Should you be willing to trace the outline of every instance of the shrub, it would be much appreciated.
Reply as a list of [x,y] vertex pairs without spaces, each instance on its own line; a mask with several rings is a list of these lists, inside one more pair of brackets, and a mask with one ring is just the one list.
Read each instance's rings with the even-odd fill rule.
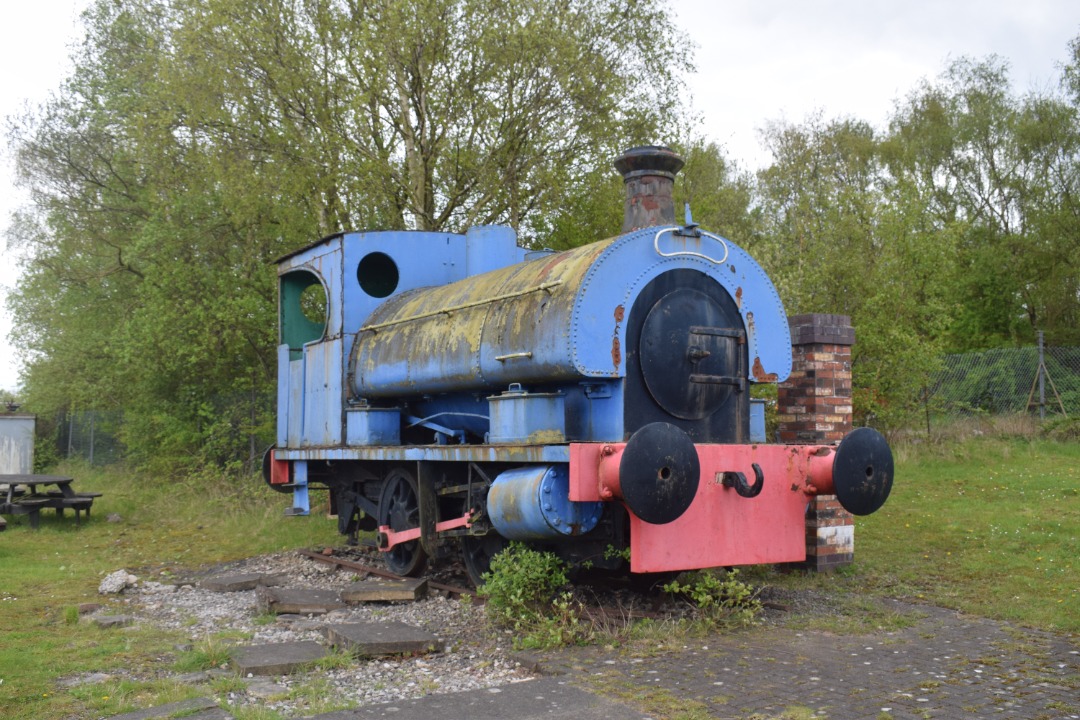
[[495,624],[515,631],[514,646],[521,648],[547,648],[580,641],[589,635],[588,629],[581,621],[581,606],[565,588],[568,583],[564,563],[554,554],[531,549],[520,543],[512,543],[492,559],[490,571],[484,575],[485,583],[478,590],[478,594],[487,598],[486,608],[489,617]]
[[1068,442],[1074,442],[1080,440],[1080,418],[1072,417],[1056,417],[1046,421],[1042,428],[1046,436],[1052,440]]
[[716,572],[700,571],[685,574],[681,580],[677,579],[663,586],[663,590],[670,594],[682,597],[701,612],[705,621],[714,627],[745,625],[751,623],[761,610],[761,604],[756,598],[756,591],[749,585],[738,578],[738,569],[733,569],[719,576]]

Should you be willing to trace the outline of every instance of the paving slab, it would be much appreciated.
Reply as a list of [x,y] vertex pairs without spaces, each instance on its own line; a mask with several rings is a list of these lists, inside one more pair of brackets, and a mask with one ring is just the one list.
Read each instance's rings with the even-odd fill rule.
[[107,628],[126,627],[131,625],[134,621],[134,617],[129,615],[105,615],[92,618],[92,622],[102,628]]
[[219,707],[216,701],[206,698],[197,698],[189,700],[182,701],[114,716],[110,720],[153,720],[180,716],[188,720],[230,720],[234,717]]
[[255,573],[246,573],[244,574],[222,574],[204,578],[199,581],[199,586],[203,589],[213,592],[232,592],[252,590],[258,587],[280,586],[284,581],[286,576],[279,574]]
[[320,615],[346,607],[345,603],[340,598],[338,592],[329,590],[259,587],[256,592],[260,611],[277,614]]
[[339,623],[326,625],[323,629],[324,634],[332,645],[344,648],[359,656],[438,652],[442,651],[444,643],[425,630],[396,621],[366,623]]
[[241,675],[266,676],[290,674],[325,656],[327,652],[323,646],[313,641],[298,641],[294,642],[274,643],[240,647],[233,650],[231,656],[233,666]]
[[542,673],[564,673],[563,678],[583,687],[599,687],[624,699],[649,696],[674,697],[699,707],[702,717],[738,720],[749,717],[779,717],[792,705],[829,720],[911,720],[963,718],[967,720],[1080,720],[1080,648],[1075,637],[1032,630],[937,607],[879,600],[882,613],[906,620],[890,629],[876,629],[869,623],[864,633],[838,633],[825,629],[768,625],[674,643],[661,640],[646,658],[594,647],[574,647],[536,653]]
[[543,678],[491,688],[457,693],[429,695],[422,698],[376,705],[354,710],[338,711],[314,716],[308,720],[365,720],[388,717],[398,720],[430,720],[434,718],[459,718],[471,720],[531,720],[535,718],[578,720],[646,720],[650,717],[624,705],[574,687],[562,680],[551,678]]
[[415,601],[426,597],[429,583],[423,578],[403,580],[395,580],[376,578],[366,580],[354,583],[341,590],[340,597],[345,603],[356,604],[371,602]]
[[279,683],[259,677],[257,678],[245,679],[246,690],[246,694],[250,697],[265,699],[287,695],[289,691],[288,687]]

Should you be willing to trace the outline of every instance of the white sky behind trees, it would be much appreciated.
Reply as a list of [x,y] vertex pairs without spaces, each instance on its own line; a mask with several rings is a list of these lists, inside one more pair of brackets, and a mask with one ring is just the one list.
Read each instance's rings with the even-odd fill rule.
[[[998,55],[1008,60],[1017,92],[1052,87],[1067,56],[1067,42],[1080,34],[1080,2],[1073,0],[731,0],[670,0],[679,26],[696,48],[697,74],[688,80],[694,108],[704,120],[699,134],[722,145],[728,157],[746,169],[758,169],[770,160],[760,145],[758,131],[771,121],[782,120],[798,123],[819,110],[825,118],[855,117],[882,129],[896,101],[915,89],[922,78],[934,79],[952,58]],[[46,99],[70,69],[69,50],[81,36],[77,16],[90,0],[38,0],[6,6],[0,30],[0,116],[6,117]],[[15,188],[6,125],[0,147],[0,226],[24,199]],[[7,309],[0,305],[0,389],[15,391],[19,382],[16,353],[7,336],[12,327]],[[0,299],[18,282],[17,258],[0,237]]]

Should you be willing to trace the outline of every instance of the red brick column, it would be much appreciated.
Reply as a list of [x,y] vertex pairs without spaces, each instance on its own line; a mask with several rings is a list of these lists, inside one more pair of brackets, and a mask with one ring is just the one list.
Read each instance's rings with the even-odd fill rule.
[[[778,396],[779,439],[781,443],[814,444],[838,443],[852,428],[851,347],[854,343],[854,330],[847,315],[808,314],[789,317],[793,349],[793,368],[788,380],[779,385]],[[810,497],[806,515],[806,540],[807,558],[802,567],[821,572],[853,562],[854,542],[854,518],[840,506],[834,495]]]

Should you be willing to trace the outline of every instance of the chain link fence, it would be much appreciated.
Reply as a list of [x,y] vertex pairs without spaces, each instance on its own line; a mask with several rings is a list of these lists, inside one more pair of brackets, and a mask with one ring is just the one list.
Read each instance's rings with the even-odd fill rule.
[[[1002,348],[972,353],[948,355],[943,358],[943,366],[933,377],[924,397],[927,432],[931,425],[957,418],[1015,414],[1025,414],[1048,418],[1080,415],[1080,347],[1036,347]],[[57,458],[79,458],[92,465],[106,465],[123,460],[123,445],[118,439],[123,414],[118,411],[81,411],[58,416],[55,428]],[[250,436],[250,464],[256,469],[263,448],[272,440]]]
[[[50,425],[43,426],[39,418],[39,450],[46,444],[50,448],[40,455],[45,464],[64,459],[78,459],[92,466],[103,466],[124,461],[127,450],[122,439],[125,416],[123,411],[86,410],[63,413]],[[247,417],[240,418],[225,417],[214,427],[215,433],[208,433],[207,444],[215,443],[214,447],[207,447],[206,459],[211,462],[239,461],[252,472],[260,471],[263,451],[273,442],[273,426],[261,433],[251,433]],[[55,438],[54,442],[40,443],[46,437]],[[132,427],[125,430],[131,433]]]
[[123,448],[118,438],[120,424],[123,416],[120,411],[78,411],[61,415],[57,420],[55,430],[57,455],[61,458],[78,458],[92,465],[104,466],[123,460]]
[[995,349],[982,352],[948,355],[943,358],[943,367],[934,377],[925,395],[927,418],[935,417],[943,419],[971,416],[1027,413],[1043,418],[1080,415],[1080,347],[1036,347]]

